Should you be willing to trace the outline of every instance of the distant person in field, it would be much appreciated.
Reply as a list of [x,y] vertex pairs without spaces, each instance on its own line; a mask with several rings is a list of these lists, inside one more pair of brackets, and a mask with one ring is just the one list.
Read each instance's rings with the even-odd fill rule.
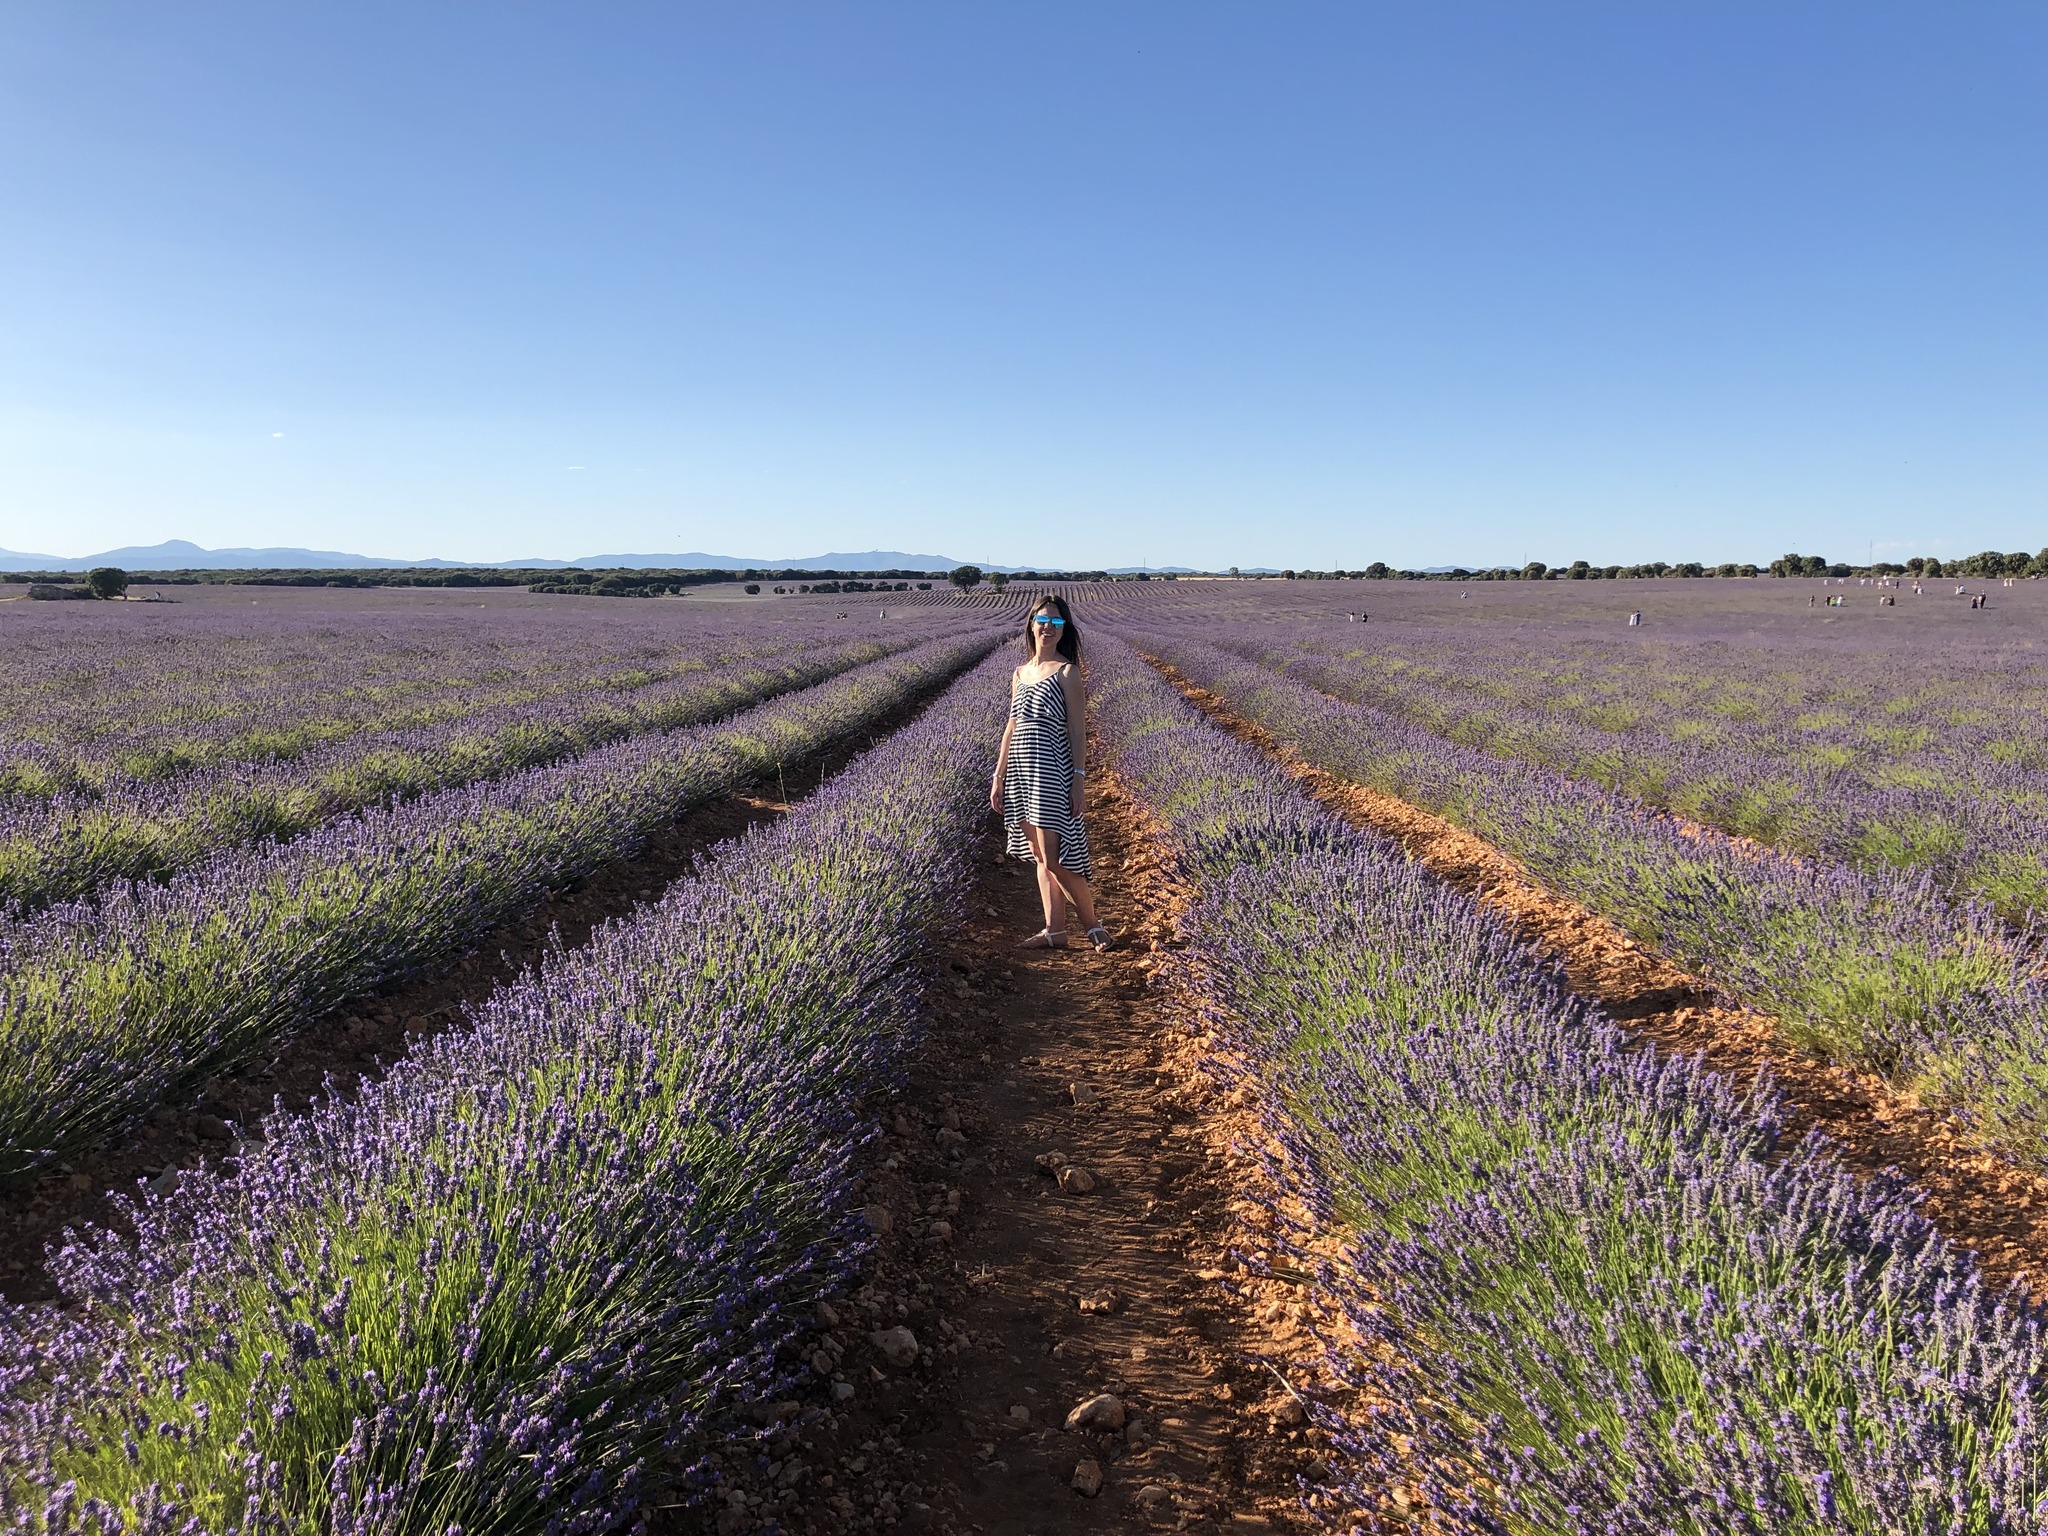
[[1091,868],[1082,814],[1084,799],[1085,707],[1078,631],[1064,598],[1048,594],[1027,614],[1023,643],[1028,660],[1012,674],[1010,717],[1002,738],[990,796],[991,808],[1003,817],[1007,831],[1007,853],[1035,864],[1046,926],[1023,942],[1026,948],[1066,949],[1066,913],[1070,905],[1096,950],[1110,949],[1113,936],[1097,921],[1089,879]]

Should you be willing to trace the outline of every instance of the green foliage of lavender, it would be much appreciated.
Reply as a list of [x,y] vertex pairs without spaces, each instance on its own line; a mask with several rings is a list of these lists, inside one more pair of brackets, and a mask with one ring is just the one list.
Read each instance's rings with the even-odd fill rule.
[[1536,874],[1741,1000],[1777,1015],[1787,1036],[1807,1049],[1908,1080],[1974,1123],[1983,1136],[2029,1162],[2048,1161],[2048,1007],[2029,952],[1982,906],[1950,905],[1926,878],[1822,866],[1756,852],[1710,833],[1691,836],[1658,812],[1592,785],[1453,743],[1376,709],[1350,705],[1202,642],[1153,633],[1142,642],[1321,768],[1435,810],[1506,849]]
[[1332,1362],[1377,1404],[1368,1424],[1325,1424],[1350,1459],[1327,1502],[1397,1524],[1421,1504],[1432,1528],[1497,1536],[1608,1536],[1637,1531],[1744,1536],[1977,1536],[2048,1529],[2048,1450],[2041,1422],[2044,1338],[2024,1302],[1987,1297],[1969,1256],[1945,1245],[1902,1190],[1850,1178],[1818,1139],[1780,1145],[1781,1108],[1767,1092],[1740,1097],[1693,1061],[1662,1061],[1574,1002],[1503,926],[1411,865],[1397,848],[1325,813],[1259,754],[1224,737],[1128,651],[1098,635],[1093,652],[1098,727],[1127,783],[1158,815],[1200,897],[1185,921],[1192,977],[1271,1108],[1275,1173],[1350,1238],[1335,1261],[1295,1253],[1341,1305],[1347,1328],[1329,1339]]
[[657,903],[493,997],[467,1029],[424,1044],[358,1101],[275,1121],[229,1177],[201,1177],[135,1207],[133,1241],[105,1233],[60,1255],[57,1278],[91,1306],[66,1317],[12,1313],[0,1365],[0,1520],[24,1532],[416,1533],[610,1530],[710,1488],[695,1459],[712,1437],[734,1432],[728,1409],[787,1389],[811,1299],[861,1255],[849,1160],[862,1139],[859,1099],[891,1080],[916,1032],[917,955],[962,891],[1012,658],[994,657],[780,824],[729,844]]
[[914,642],[957,627],[962,616],[913,612],[853,625],[811,605],[742,613],[691,611],[672,604],[621,604],[570,613],[548,604],[476,609],[448,594],[266,593],[259,602],[227,590],[193,589],[171,604],[84,604],[69,623],[22,604],[5,612],[0,706],[10,728],[0,739],[0,802],[71,796],[89,800],[216,769],[284,764],[362,740],[374,747],[414,732],[515,723],[530,713],[556,718],[583,702],[625,704],[634,692],[680,682],[715,660],[763,659],[850,641]]
[[133,1118],[176,1086],[243,1058],[265,1041],[347,999],[456,953],[544,894],[632,851],[659,825],[712,795],[799,759],[924,692],[987,654],[996,638],[986,633],[928,644],[709,726],[638,736],[570,761],[342,818],[286,845],[225,855],[161,886],[118,884],[96,898],[0,927],[0,1173],[32,1168]]
[[907,638],[891,642],[845,641],[755,658],[739,655],[693,659],[660,678],[636,676],[617,688],[547,698],[524,707],[403,731],[359,732],[340,742],[264,764],[234,762],[194,768],[171,777],[104,783],[95,794],[0,803],[0,907],[20,913],[86,894],[114,878],[158,878],[240,844],[296,837],[341,814],[568,758],[634,735],[693,725],[892,654],[914,642]]
[[1722,644],[1602,644],[1558,633],[1518,629],[1489,635],[1483,645],[1438,629],[1405,630],[1367,647],[1297,624],[1245,626],[1226,637],[1226,648],[1351,702],[1367,704],[1491,755],[1533,762],[1766,844],[1874,870],[1927,871],[1953,899],[1982,898],[2015,924],[2048,912],[2048,683],[2029,653],[1905,656],[1892,652],[1788,647],[1768,651]]

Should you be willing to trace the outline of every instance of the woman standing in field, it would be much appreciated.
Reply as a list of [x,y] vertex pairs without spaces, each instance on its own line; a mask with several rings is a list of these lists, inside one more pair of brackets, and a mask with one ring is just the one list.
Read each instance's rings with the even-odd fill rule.
[[992,808],[1005,818],[1008,854],[1035,863],[1046,925],[1023,944],[1025,948],[1066,949],[1065,913],[1070,904],[1096,950],[1110,949],[1113,937],[1097,920],[1089,881],[1090,861],[1081,814],[1084,793],[1085,707],[1077,628],[1064,599],[1047,594],[1026,618],[1024,644],[1028,660],[1013,673],[1010,717],[1001,742],[990,798]]

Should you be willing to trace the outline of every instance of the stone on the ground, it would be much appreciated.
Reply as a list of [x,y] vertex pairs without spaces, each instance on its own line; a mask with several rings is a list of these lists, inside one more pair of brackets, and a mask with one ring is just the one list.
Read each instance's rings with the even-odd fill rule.
[[1087,1194],[1095,1188],[1096,1182],[1093,1176],[1084,1169],[1070,1164],[1060,1168],[1056,1176],[1059,1187],[1064,1192],[1072,1194]]
[[899,1112],[894,1119],[893,1129],[895,1134],[902,1137],[911,1137],[915,1132],[909,1120]]
[[942,1111],[940,1118],[943,1128],[956,1131],[962,1129],[961,1117],[956,1109],[949,1107]]
[[950,1222],[942,1219],[932,1221],[927,1230],[930,1236],[937,1239],[950,1240],[953,1235],[953,1228]]
[[1126,1409],[1121,1400],[1112,1394],[1101,1393],[1079,1404],[1067,1415],[1064,1425],[1066,1432],[1087,1431],[1121,1431],[1126,1423]]
[[1101,1465],[1095,1459],[1083,1459],[1077,1463],[1070,1483],[1075,1491],[1087,1497],[1093,1497],[1100,1493],[1104,1483],[1104,1475]]
[[855,1389],[850,1382],[839,1381],[833,1383],[831,1389],[831,1396],[835,1401],[842,1402],[849,1400],[855,1395]]
[[1059,1169],[1067,1165],[1068,1159],[1066,1154],[1056,1151],[1037,1154],[1035,1161],[1040,1170],[1051,1175],[1056,1175]]
[[816,1304],[816,1319],[818,1327],[828,1329],[837,1327],[841,1320],[838,1311],[828,1302],[821,1300]]
[[900,1368],[908,1367],[915,1362],[919,1352],[919,1344],[910,1328],[900,1326],[874,1331],[869,1334],[869,1341],[890,1365]]
[[1092,1086],[1084,1083],[1075,1083],[1070,1085],[1070,1094],[1075,1105],[1079,1107],[1087,1107],[1097,1102],[1100,1096],[1098,1090]]
[[1031,1419],[1031,1411],[1028,1405],[1016,1404],[1010,1407],[1008,1411],[1010,1419],[1019,1423],[1029,1423]]
[[893,1229],[893,1215],[888,1207],[879,1204],[866,1206],[864,1214],[868,1225],[876,1235],[887,1236]]
[[1276,1424],[1283,1427],[1299,1427],[1305,1424],[1308,1418],[1306,1409],[1298,1399],[1292,1396],[1288,1396],[1280,1401],[1273,1409],[1272,1416]]
[[966,1137],[960,1130],[942,1127],[935,1135],[935,1144],[943,1150],[955,1150],[966,1146]]
[[1168,1489],[1159,1484],[1147,1484],[1139,1489],[1134,1497],[1134,1502],[1139,1506],[1146,1509],[1155,1509],[1169,1502],[1171,1496]]
[[222,1119],[216,1116],[203,1114],[197,1117],[196,1128],[197,1133],[202,1139],[218,1141],[228,1141],[234,1139],[233,1129]]

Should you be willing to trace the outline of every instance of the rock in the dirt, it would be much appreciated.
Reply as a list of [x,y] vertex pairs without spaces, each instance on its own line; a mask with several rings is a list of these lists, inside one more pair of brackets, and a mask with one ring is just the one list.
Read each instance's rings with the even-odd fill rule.
[[1134,1497],[1134,1501],[1139,1507],[1149,1510],[1156,1509],[1168,1503],[1171,1497],[1169,1490],[1162,1485],[1148,1484],[1139,1489]]
[[158,1175],[149,1181],[149,1187],[155,1194],[168,1195],[176,1191],[181,1179],[181,1170],[175,1165],[165,1169]]
[[216,1116],[203,1114],[197,1117],[195,1129],[202,1139],[217,1141],[229,1141],[234,1139],[234,1131],[226,1121]]
[[830,1377],[836,1368],[836,1363],[831,1353],[823,1349],[818,1349],[811,1354],[810,1361],[813,1370],[821,1377]]
[[941,1112],[940,1118],[941,1124],[945,1129],[956,1130],[962,1130],[962,1121],[957,1109],[949,1107]]
[[1100,1096],[1098,1090],[1092,1086],[1084,1083],[1075,1083],[1070,1085],[1070,1093],[1074,1104],[1078,1107],[1088,1107],[1098,1102]]
[[1085,1194],[1093,1191],[1096,1186],[1096,1181],[1090,1173],[1076,1165],[1070,1164],[1059,1169],[1056,1177],[1059,1187],[1063,1192],[1071,1194]]
[[891,1233],[894,1224],[892,1212],[884,1205],[870,1205],[865,1208],[864,1215],[870,1230],[879,1236],[885,1236]]
[[825,1330],[839,1326],[841,1319],[837,1310],[828,1302],[821,1300],[816,1304],[815,1313],[817,1325]]
[[1028,1424],[1031,1420],[1031,1411],[1028,1405],[1016,1404],[1009,1408],[1008,1413],[1011,1420],[1021,1424]]
[[966,1137],[960,1130],[949,1128],[941,1128],[935,1135],[935,1145],[941,1149],[949,1152],[966,1146]]
[[1301,1402],[1293,1396],[1288,1396],[1275,1405],[1271,1416],[1277,1427],[1294,1428],[1306,1424],[1308,1417],[1307,1411]]
[[905,1368],[914,1363],[919,1353],[919,1344],[910,1328],[900,1326],[874,1331],[869,1334],[870,1342],[889,1364],[898,1368]]
[[1064,1425],[1066,1432],[1087,1431],[1121,1431],[1126,1423],[1126,1409],[1121,1400],[1109,1393],[1102,1393],[1079,1404],[1067,1415]]
[[896,1135],[907,1138],[914,1134],[914,1129],[907,1117],[899,1112],[894,1118],[893,1130]]
[[1070,1483],[1075,1491],[1087,1497],[1093,1497],[1100,1493],[1104,1483],[1104,1475],[1101,1465],[1095,1459],[1083,1459],[1077,1463]]
[[1069,1160],[1064,1153],[1054,1151],[1038,1154],[1035,1159],[1035,1163],[1041,1171],[1049,1175],[1056,1175],[1059,1169],[1067,1165]]
[[928,1235],[934,1238],[944,1240],[950,1240],[953,1235],[953,1228],[950,1222],[942,1219],[932,1221],[927,1229]]
[[855,1394],[855,1389],[851,1383],[842,1381],[832,1383],[831,1396],[835,1402],[844,1402],[850,1400]]
[[85,1191],[91,1188],[93,1181],[90,1175],[80,1172],[74,1172],[68,1176],[68,1186],[75,1191]]

